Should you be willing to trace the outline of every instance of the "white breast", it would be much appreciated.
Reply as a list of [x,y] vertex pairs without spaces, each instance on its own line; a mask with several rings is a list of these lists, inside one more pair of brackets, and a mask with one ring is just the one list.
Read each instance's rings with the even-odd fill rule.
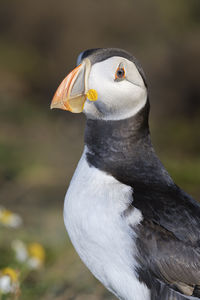
[[129,300],[145,300],[150,299],[150,293],[146,286],[138,281],[134,269],[137,265],[134,256],[136,252],[134,232],[130,228],[128,223],[130,219],[133,226],[138,224],[141,220],[142,216],[139,210],[135,208],[128,219],[123,217],[123,213],[126,209],[132,198],[132,189],[116,180],[111,176],[95,168],[88,165],[85,155],[85,150],[76,170],[65,198],[64,213],[64,219],[66,227],[72,242],[82,260],[96,277],[111,291],[120,299]]

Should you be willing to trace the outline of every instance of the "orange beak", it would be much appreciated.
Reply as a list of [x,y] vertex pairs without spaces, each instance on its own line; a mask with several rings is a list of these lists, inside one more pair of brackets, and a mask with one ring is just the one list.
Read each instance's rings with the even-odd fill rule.
[[82,63],[69,73],[66,78],[62,81],[55,94],[52,100],[50,108],[52,109],[55,108],[66,110],[70,111],[74,113],[79,113],[83,111],[85,101],[86,101],[87,97],[87,93],[88,89],[87,84],[89,74],[91,66],[89,59],[85,59]]

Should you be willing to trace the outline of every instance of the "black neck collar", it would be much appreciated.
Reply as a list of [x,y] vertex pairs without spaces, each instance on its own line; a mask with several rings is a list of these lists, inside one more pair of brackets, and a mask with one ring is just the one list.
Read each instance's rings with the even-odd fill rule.
[[134,116],[128,119],[111,121],[87,119],[85,134],[85,143],[87,147],[87,160],[89,164],[113,176],[118,180],[135,188],[160,184],[164,186],[171,184],[172,180],[156,155],[151,142],[148,123],[149,106],[148,101],[144,108]]

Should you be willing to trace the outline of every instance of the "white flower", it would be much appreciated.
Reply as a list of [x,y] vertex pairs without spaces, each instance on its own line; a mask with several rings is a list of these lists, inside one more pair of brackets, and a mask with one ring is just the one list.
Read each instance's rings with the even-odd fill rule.
[[36,269],[37,269],[43,266],[45,259],[45,251],[42,245],[38,243],[30,243],[28,246],[28,251],[29,255],[28,264],[31,268]]
[[0,294],[17,293],[19,289],[18,273],[13,269],[11,268],[7,268],[0,270]]
[[6,294],[11,292],[12,290],[11,278],[7,275],[3,275],[5,276],[0,277],[0,289],[1,293]]
[[20,226],[22,223],[22,219],[19,215],[14,213],[9,210],[5,209],[4,207],[0,207],[0,223],[5,226],[8,227],[16,228]]
[[28,253],[26,245],[22,241],[18,240],[14,240],[11,245],[14,251],[15,251],[16,259],[20,262],[25,262],[28,258]]
[[27,262],[27,263],[31,269],[39,269],[40,268],[42,264],[40,260],[39,259],[35,257],[31,257]]
[[26,263],[29,268],[32,269],[38,269],[43,266],[45,259],[45,251],[42,245],[38,243],[31,243],[27,245],[21,241],[19,240],[14,240],[11,245],[14,251],[15,251],[15,255],[17,260],[22,263]]

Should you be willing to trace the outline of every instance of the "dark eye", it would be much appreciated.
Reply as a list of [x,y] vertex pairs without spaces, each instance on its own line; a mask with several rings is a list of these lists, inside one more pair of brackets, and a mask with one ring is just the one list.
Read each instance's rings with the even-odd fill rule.
[[118,67],[115,74],[115,79],[121,79],[125,78],[125,71],[123,67]]

